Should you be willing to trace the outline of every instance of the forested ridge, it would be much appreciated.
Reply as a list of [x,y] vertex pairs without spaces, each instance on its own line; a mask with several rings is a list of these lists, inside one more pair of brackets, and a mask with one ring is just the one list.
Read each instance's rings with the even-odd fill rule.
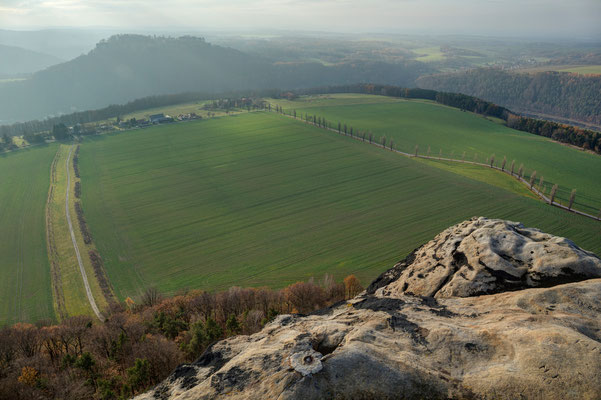
[[400,85],[411,85],[418,76],[431,70],[425,64],[414,61],[396,63],[357,61],[326,66],[318,62],[274,63],[265,58],[244,53],[230,48],[213,45],[198,37],[187,36],[176,38],[135,35],[118,35],[102,41],[90,52],[66,63],[57,65],[34,74],[29,80],[0,84],[0,120],[11,121],[23,121],[81,110],[106,107],[111,104],[125,103],[141,97],[188,92],[216,93],[255,89],[280,88],[298,88],[366,81],[374,81]]
[[601,121],[601,75],[582,75],[564,72],[555,72],[551,71],[534,73],[520,73],[491,68],[482,68],[456,73],[442,74],[423,76],[416,80],[419,87],[449,92],[463,93],[481,98],[510,108],[515,111],[538,114],[545,114],[600,125]]

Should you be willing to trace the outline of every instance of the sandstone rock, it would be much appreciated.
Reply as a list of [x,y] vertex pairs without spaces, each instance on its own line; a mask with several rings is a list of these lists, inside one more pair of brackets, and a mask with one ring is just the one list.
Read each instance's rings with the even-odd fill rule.
[[570,240],[553,236],[532,228],[525,228],[521,223],[483,218],[473,218],[444,231],[380,277],[368,289],[369,293],[395,297],[405,293],[439,298],[472,296],[535,287],[546,287],[593,278],[601,278],[601,260],[595,255],[579,248]]
[[510,222],[479,218],[465,222],[447,230],[376,280],[367,291],[352,300],[308,316],[281,315],[257,334],[230,338],[214,344],[193,364],[181,366],[165,381],[138,399],[376,399],[601,399],[601,279],[564,283],[599,276],[599,259],[568,241]]

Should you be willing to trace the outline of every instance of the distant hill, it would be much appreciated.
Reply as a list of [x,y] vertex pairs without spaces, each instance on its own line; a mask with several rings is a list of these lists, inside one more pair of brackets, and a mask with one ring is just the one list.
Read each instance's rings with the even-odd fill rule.
[[601,125],[601,76],[581,75],[564,72],[558,72],[518,73],[489,68],[484,68],[463,72],[425,76],[420,77],[417,81],[419,87],[441,91],[462,93],[478,97],[510,108],[519,112],[539,115],[545,117],[552,116],[556,118],[573,120],[596,125]]
[[144,96],[192,91],[221,92],[232,90],[275,88],[296,88],[367,81],[412,86],[418,76],[429,71],[428,67],[416,61],[392,64],[380,62],[355,62],[325,66],[319,63],[276,63],[229,48],[212,45],[200,38],[190,36],[177,38],[155,37],[136,35],[118,35],[99,42],[92,51],[73,60],[36,73],[27,81],[0,85],[0,120],[13,121],[41,118],[49,115],[102,107],[114,103],[122,103]]
[[32,30],[29,31],[0,29],[0,44],[18,47],[41,53],[52,55],[66,61],[88,52],[102,39],[110,36],[114,31],[98,29],[60,28],[52,28],[54,29]]
[[0,44],[0,78],[32,73],[62,62],[65,61],[54,56],[33,51],[17,47],[4,45]]

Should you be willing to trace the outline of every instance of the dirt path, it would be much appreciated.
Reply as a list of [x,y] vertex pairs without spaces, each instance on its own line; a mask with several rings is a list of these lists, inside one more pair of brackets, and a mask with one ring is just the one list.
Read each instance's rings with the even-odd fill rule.
[[105,317],[101,313],[98,308],[93,296],[84,267],[73,229],[69,206],[69,201],[71,185],[70,168],[69,164],[74,146],[71,146],[66,162],[67,178],[67,186],[65,200],[65,211],[71,238],[76,255],[86,292],[90,304],[94,312],[100,321],[105,321]]

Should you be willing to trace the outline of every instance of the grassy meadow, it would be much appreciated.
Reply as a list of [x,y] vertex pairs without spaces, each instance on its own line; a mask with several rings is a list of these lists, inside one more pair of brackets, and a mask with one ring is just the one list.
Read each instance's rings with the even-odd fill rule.
[[522,69],[517,71],[520,72],[531,73],[549,71],[566,72],[589,75],[590,74],[597,75],[601,74],[601,65],[552,65],[548,66],[545,66],[529,68]]
[[440,46],[431,46],[429,47],[424,47],[413,49],[411,50],[419,56],[414,59],[423,62],[437,62],[444,61],[446,55],[441,51]]
[[[518,220],[552,233],[568,237],[589,250],[601,252],[601,224],[548,206],[536,200],[485,182],[486,176],[475,179],[411,159],[272,113],[259,112],[180,124],[174,124],[87,139],[81,146],[80,159],[84,208],[92,235],[104,260],[109,278],[119,298],[137,297],[144,288],[154,286],[168,294],[185,288],[222,289],[233,285],[282,287],[292,282],[331,273],[338,279],[353,272],[366,284],[394,263],[447,227],[476,215]],[[493,179],[512,181],[501,173]]]
[[589,74],[600,75],[601,73],[601,65],[585,65],[583,66],[572,66],[561,69],[558,69],[559,72],[569,72],[581,74]]
[[566,204],[572,189],[577,189],[575,208],[596,215],[601,207],[601,186],[598,181],[601,174],[601,156],[593,154],[560,144],[546,138],[508,128],[496,120],[423,100],[408,100],[377,96],[341,94],[303,97],[293,101],[283,100],[269,100],[289,111],[295,109],[298,113],[321,116],[337,126],[338,121],[353,126],[354,130],[371,131],[378,140],[383,136],[393,140],[397,149],[412,153],[418,144],[420,154],[426,154],[429,146],[433,155],[438,155],[441,149],[444,156],[460,159],[466,151],[466,159],[484,162],[495,153],[497,164],[506,156],[508,167],[512,160],[516,161],[515,172],[523,163],[527,176],[536,170],[538,178],[543,175],[548,194],[553,183],[559,185],[558,199]]
[[55,318],[50,280],[50,269],[46,249],[45,208],[49,184],[50,167],[57,149],[56,145],[48,145],[4,154],[0,155],[0,304],[0,325],[22,321],[33,321]]

